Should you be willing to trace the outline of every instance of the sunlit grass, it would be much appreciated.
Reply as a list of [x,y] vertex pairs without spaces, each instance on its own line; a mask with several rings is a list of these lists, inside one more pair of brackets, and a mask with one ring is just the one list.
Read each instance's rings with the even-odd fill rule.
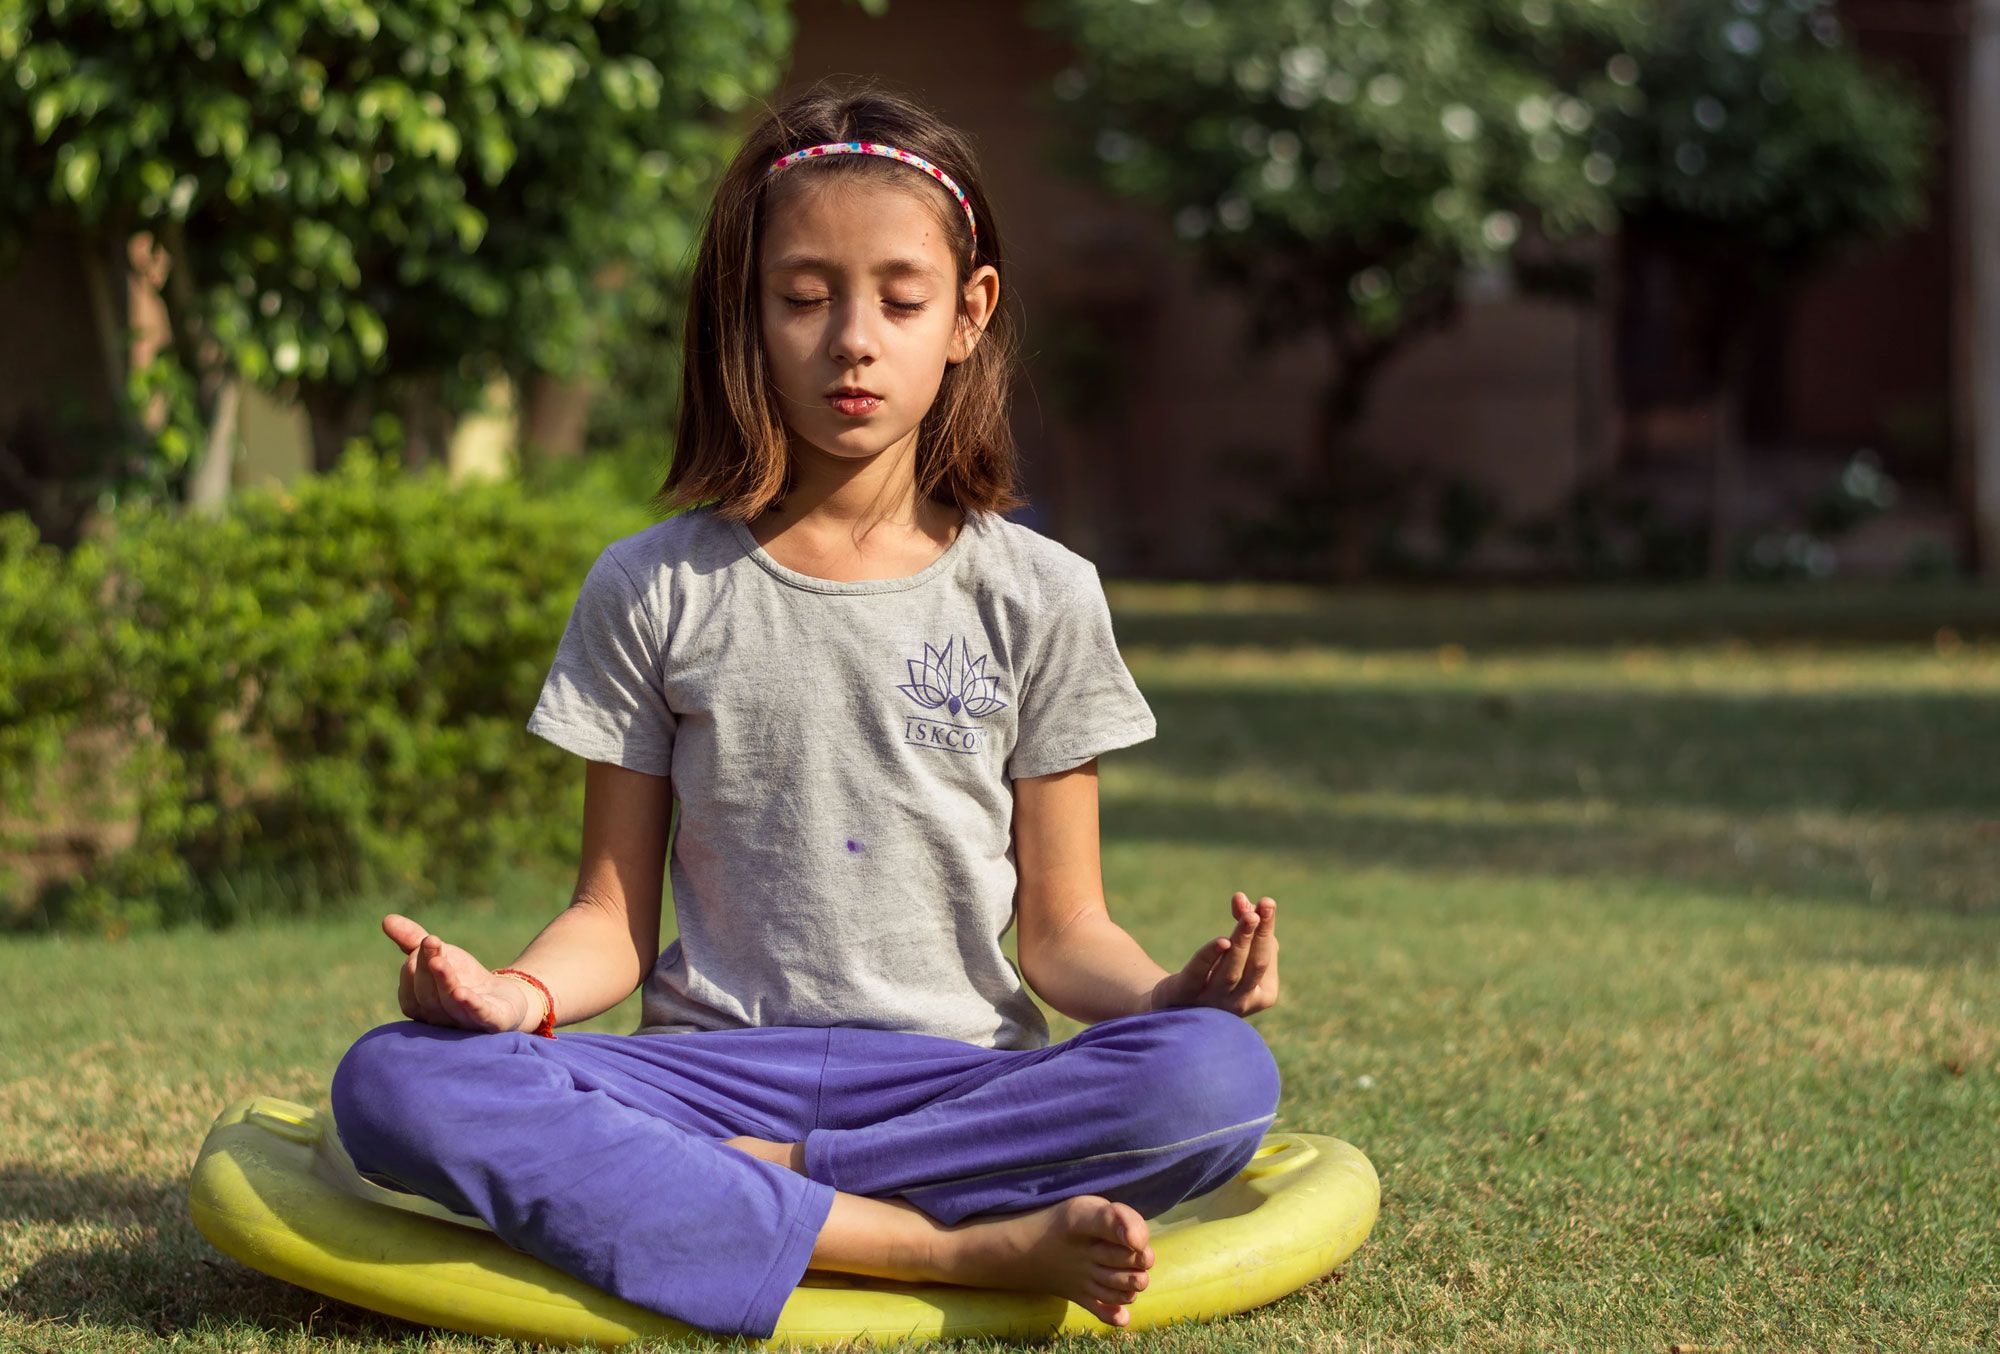
[[[1284,997],[1257,1019],[1286,1081],[1278,1128],[1338,1134],[1369,1152],[1385,1185],[1377,1230],[1339,1274],[1241,1318],[1133,1338],[1158,1350],[1841,1348],[1990,1348],[2000,1309],[2000,746],[2000,605],[1972,593],[1858,593],[1849,627],[1827,596],[1731,598],[1715,609],[1691,593],[1544,595],[1532,610],[1485,600],[1119,587],[1113,599],[1127,658],[1160,718],[1161,737],[1103,761],[1106,888],[1115,914],[1167,965],[1224,929],[1232,890],[1279,899]],[[214,1112],[253,1091],[324,1103],[326,1077],[349,1041],[395,1011],[395,950],[366,908],[349,920],[107,941],[36,937],[0,945],[11,1033],[0,1059],[0,1346],[47,1350],[492,1348],[493,1342],[421,1331],[266,1278],[213,1251],[187,1220],[185,1177]],[[562,863],[421,920],[498,964],[568,897]],[[638,1022],[636,996],[588,1028],[627,1031]],[[1080,1027],[1052,1014],[1057,1039]]]

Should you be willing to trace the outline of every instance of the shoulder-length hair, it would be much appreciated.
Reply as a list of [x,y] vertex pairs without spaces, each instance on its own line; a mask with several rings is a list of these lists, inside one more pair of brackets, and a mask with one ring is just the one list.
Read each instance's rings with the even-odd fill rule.
[[[789,196],[833,175],[905,188],[932,206],[955,256],[954,307],[963,321],[965,285],[976,266],[990,264],[1001,272],[1001,299],[969,357],[946,367],[938,393],[919,425],[914,468],[918,494],[958,508],[1005,512],[1028,502],[1016,491],[1017,453],[1006,411],[1016,362],[1017,329],[999,229],[967,137],[915,102],[872,84],[822,81],[764,116],[727,168],[704,224],[692,278],[682,346],[682,392],[672,462],[653,504],[662,513],[713,502],[716,515],[748,521],[791,488],[788,436],[764,358],[757,258],[772,192]],[[937,181],[890,157],[862,154],[817,157],[791,165],[767,181],[766,168],[780,156],[800,147],[833,141],[876,141],[908,149],[945,171],[966,194],[978,223],[976,257],[971,227],[956,199]]]

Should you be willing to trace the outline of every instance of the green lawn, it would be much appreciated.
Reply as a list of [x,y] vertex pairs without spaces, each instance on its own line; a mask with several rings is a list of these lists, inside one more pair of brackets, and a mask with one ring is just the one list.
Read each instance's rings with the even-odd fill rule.
[[[1371,1155],[1385,1188],[1375,1233],[1335,1276],[1228,1322],[1128,1337],[1145,1350],[1992,1348],[2000,1329],[2000,598],[2000,591],[1885,588],[1404,596],[1114,585],[1120,638],[1163,732],[1103,764],[1106,877],[1114,914],[1171,967],[1224,927],[1232,890],[1279,899],[1284,997],[1257,1018],[1286,1082],[1278,1128],[1341,1135]],[[185,1214],[185,1175],[215,1111],[252,1091],[322,1103],[332,1065],[360,1031],[394,1017],[396,952],[366,908],[349,921],[211,934],[0,942],[9,1025],[0,1070],[0,1349],[490,1348],[490,1342],[421,1331],[265,1278],[209,1248]],[[419,919],[499,964],[567,898],[567,864],[540,880]],[[636,997],[590,1027],[630,1030]]]

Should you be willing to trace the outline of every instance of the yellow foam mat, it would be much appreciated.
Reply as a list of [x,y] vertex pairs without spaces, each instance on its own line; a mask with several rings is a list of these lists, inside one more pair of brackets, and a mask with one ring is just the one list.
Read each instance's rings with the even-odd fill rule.
[[[506,1244],[482,1222],[420,1196],[383,1188],[357,1174],[325,1112],[276,1097],[250,1096],[230,1105],[216,1118],[190,1175],[189,1206],[194,1225],[219,1249],[257,1270],[364,1308],[441,1328],[553,1345],[617,1345],[636,1339],[713,1339],[714,1334],[622,1300]],[[1379,1203],[1378,1176],[1362,1152],[1331,1136],[1271,1131],[1244,1170],[1226,1184],[1147,1221],[1156,1262],[1147,1288],[1128,1304],[1130,1325],[1113,1328],[1087,1309],[1057,1296],[809,1271],[782,1310],[769,1344],[821,1345],[865,1338],[877,1342],[984,1336],[1035,1339],[1065,1333],[1108,1335],[1241,1312],[1275,1300],[1330,1272],[1356,1250],[1373,1226]]]

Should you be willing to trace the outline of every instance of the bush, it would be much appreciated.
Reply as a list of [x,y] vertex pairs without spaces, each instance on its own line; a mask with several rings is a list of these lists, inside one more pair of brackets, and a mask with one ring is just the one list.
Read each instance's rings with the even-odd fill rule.
[[[0,600],[0,648],[35,656],[0,670],[0,709],[34,710],[7,761],[19,778],[48,767],[50,731],[107,725],[123,734],[123,761],[103,772],[130,796],[136,834],[128,847],[44,888],[30,903],[37,924],[67,927],[229,922],[252,915],[340,910],[362,893],[424,899],[485,888],[508,864],[576,847],[574,801],[563,812],[552,787],[581,788],[572,756],[524,730],[583,575],[606,542],[648,524],[641,500],[622,510],[582,494],[535,495],[510,480],[453,484],[440,469],[406,474],[355,447],[334,472],[290,487],[247,490],[217,519],[130,505],[117,510],[102,552],[77,552],[67,585],[54,584],[48,558],[10,546],[0,565],[9,600]],[[78,592],[104,598],[89,624],[76,624]],[[42,589],[68,600],[45,615],[32,602]]]
[[85,543],[69,565],[55,547],[42,543],[27,513],[0,514],[0,897],[15,895],[27,878],[15,863],[39,841],[22,814],[36,802],[36,790],[60,773],[70,731],[105,701],[105,670],[93,649],[93,609],[88,583],[95,546]]

